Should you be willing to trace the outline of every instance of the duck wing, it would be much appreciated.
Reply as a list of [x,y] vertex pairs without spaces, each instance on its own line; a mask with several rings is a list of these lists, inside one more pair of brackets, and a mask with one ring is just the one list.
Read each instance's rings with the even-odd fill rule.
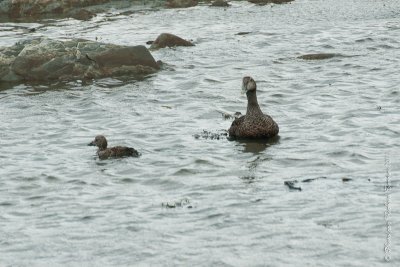
[[277,123],[268,115],[264,115],[264,128],[263,126],[266,135],[269,137],[271,137],[276,136],[279,132],[279,127]]
[[228,131],[230,137],[239,137],[241,132],[241,129],[245,119],[246,115],[242,116],[238,118],[235,118],[235,119],[232,123]]
[[132,156],[137,157],[139,156],[139,152],[133,148],[120,146],[116,146],[116,147],[109,148],[111,155],[109,156],[114,157],[119,157]]

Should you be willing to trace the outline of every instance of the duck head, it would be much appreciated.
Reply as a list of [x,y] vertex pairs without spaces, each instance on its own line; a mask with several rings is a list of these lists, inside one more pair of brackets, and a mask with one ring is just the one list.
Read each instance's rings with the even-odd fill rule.
[[242,93],[246,93],[251,91],[255,91],[256,89],[256,83],[252,77],[248,76],[247,76],[243,78],[242,87]]
[[107,142],[106,138],[102,135],[97,135],[99,136],[96,136],[94,140],[90,143],[87,145],[92,146],[96,146],[101,150],[103,150],[107,148]]

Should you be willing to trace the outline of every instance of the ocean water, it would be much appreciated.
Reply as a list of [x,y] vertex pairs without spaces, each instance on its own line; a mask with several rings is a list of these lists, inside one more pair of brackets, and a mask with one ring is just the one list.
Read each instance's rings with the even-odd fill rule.
[[[400,1],[352,0],[296,0],[290,4],[258,6],[245,2],[233,2],[230,8],[211,8],[205,5],[184,9],[164,9],[144,7],[137,12],[120,14],[116,9],[84,22],[69,19],[44,21],[36,23],[0,23],[0,46],[10,46],[19,40],[42,36],[60,39],[77,37],[124,45],[144,44],[164,31],[194,41],[195,47],[166,48],[151,53],[166,64],[161,71],[142,80],[108,78],[88,82],[0,84],[0,266],[356,266],[400,266],[399,190],[400,76]],[[245,112],[247,100],[240,92],[242,78],[250,74],[258,83],[258,100],[263,111],[273,117],[280,127],[279,139],[272,142],[242,142],[208,138],[204,133],[224,133],[232,123],[220,113]],[[121,145],[132,146],[142,153],[141,158],[97,160],[95,149],[86,145],[98,134],[105,134],[110,146]],[[312,61],[297,58],[309,53],[336,53],[334,58]],[[302,191],[290,190],[283,182],[295,180]],[[390,252],[384,253],[389,233]],[[32,27],[38,28],[33,34],[26,31]]]

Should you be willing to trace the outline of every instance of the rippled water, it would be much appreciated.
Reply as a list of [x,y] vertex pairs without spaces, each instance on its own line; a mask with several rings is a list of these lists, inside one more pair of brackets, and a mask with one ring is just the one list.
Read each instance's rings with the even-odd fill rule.
[[[114,13],[101,14],[87,23],[70,20],[51,21],[41,24],[0,24],[0,46],[8,46],[19,40],[36,36],[59,38],[81,37],[126,45],[144,44],[162,32],[170,32],[194,41],[195,47],[163,49],[152,54],[167,64],[165,69],[143,81],[97,80],[90,83],[0,85],[0,266],[90,266],[133,265],[257,266],[381,266],[384,262],[384,246],[387,236],[387,225],[384,217],[386,198],[384,187],[388,170],[390,183],[391,261],[388,266],[399,266],[399,151],[400,115],[399,111],[400,21],[400,1],[351,0],[297,0],[291,4],[259,7],[245,2],[235,2],[227,9],[202,6],[186,9],[164,10],[146,10],[125,15]],[[231,121],[223,119],[220,112],[245,111],[247,101],[240,93],[241,77],[251,74],[258,82],[260,106],[280,124],[280,140],[266,144],[195,138],[204,131],[215,133],[229,128]],[[95,148],[86,146],[97,134],[104,134],[112,145],[129,145],[139,150],[143,157],[99,161],[95,156]],[[322,52],[342,55],[322,61],[307,61],[296,58],[301,55]],[[290,191],[283,183],[289,180],[298,180],[302,191]],[[27,33],[25,28],[38,27],[36,33]],[[319,178],[307,183],[301,180]]]

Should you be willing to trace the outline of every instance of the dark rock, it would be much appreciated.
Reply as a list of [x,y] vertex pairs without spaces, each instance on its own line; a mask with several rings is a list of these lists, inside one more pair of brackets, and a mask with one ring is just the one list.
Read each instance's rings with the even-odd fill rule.
[[328,59],[332,58],[336,56],[340,56],[338,54],[330,53],[319,53],[315,54],[308,54],[297,57],[300,59],[309,60],[321,60]]
[[69,80],[99,78],[118,76],[141,76],[156,72],[159,66],[145,46],[122,46],[97,42],[81,39],[75,39],[66,41],[62,41],[44,38],[39,38],[18,43],[11,47],[0,48],[0,81],[30,81]]
[[281,4],[288,3],[293,1],[295,0],[249,0],[247,1],[255,4],[263,5],[272,3],[275,4]]
[[326,179],[326,177],[318,177],[316,178],[310,178],[302,180],[303,184],[304,183],[312,182],[319,179]]
[[240,32],[235,35],[246,35],[252,33],[250,32]]
[[297,180],[292,180],[294,181],[284,181],[284,185],[285,185],[291,190],[293,190],[302,191],[301,187],[296,187],[295,185],[297,182]]
[[342,178],[343,183],[344,182],[348,182],[352,180],[351,178]]
[[231,5],[225,0],[216,0],[212,2],[211,6],[214,7],[228,7]]
[[196,0],[167,0],[165,6],[169,8],[183,8],[192,7],[198,5],[198,1]]
[[70,16],[75,19],[80,20],[88,20],[96,16],[96,14],[87,10],[83,9],[80,9],[80,10],[72,12],[71,12]]
[[194,44],[175,35],[167,33],[161,33],[157,38],[152,44],[150,48],[151,49],[156,49],[168,47],[183,46],[194,46]]

